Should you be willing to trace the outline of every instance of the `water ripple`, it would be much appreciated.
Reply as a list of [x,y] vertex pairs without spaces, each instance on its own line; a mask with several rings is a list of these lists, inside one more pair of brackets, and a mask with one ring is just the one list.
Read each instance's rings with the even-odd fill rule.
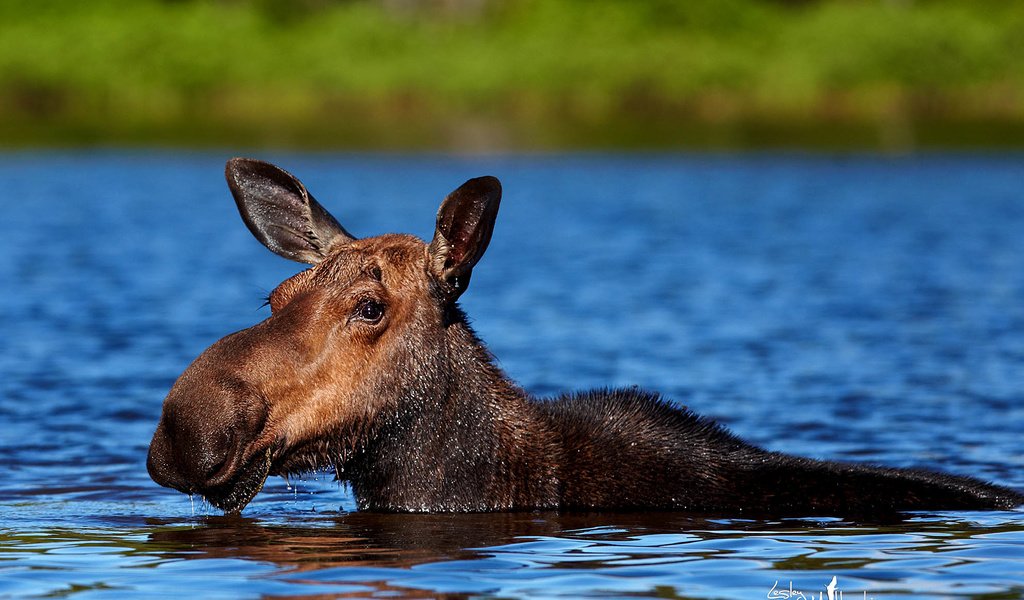
[[[213,340],[264,318],[262,296],[297,268],[263,251],[240,223],[222,181],[223,156],[206,154],[13,153],[0,157],[0,177],[8,198],[0,224],[0,288],[5,289],[0,366],[0,596],[395,597],[766,597],[772,588],[820,592],[834,575],[847,596],[1024,596],[1024,512],[914,514],[899,522],[866,524],[833,519],[761,521],[669,514],[372,515],[355,513],[351,493],[324,476],[286,483],[274,478],[240,519],[223,519],[209,506],[155,486],[145,472],[145,454],[164,394],[184,367]],[[776,450],[812,456],[938,468],[1024,488],[1024,204],[1019,200],[1024,164],[1020,156],[847,157],[559,156],[474,159],[386,156],[280,156],[357,235],[402,230],[429,237],[437,204],[455,183],[487,171],[501,176],[506,192],[499,224],[463,305],[507,372],[538,395],[613,384],[655,389],[727,424],[742,436]]]

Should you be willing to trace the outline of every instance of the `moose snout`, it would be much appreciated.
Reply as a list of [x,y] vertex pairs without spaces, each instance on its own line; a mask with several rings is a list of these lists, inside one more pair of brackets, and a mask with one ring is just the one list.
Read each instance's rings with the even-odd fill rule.
[[147,461],[148,473],[157,484],[191,494],[196,493],[205,495],[206,491],[231,482],[255,452],[254,443],[263,431],[267,415],[266,405],[255,395],[247,392],[244,385],[229,381],[225,382],[210,382],[194,386],[187,381],[177,383],[165,401],[163,413],[150,445]]

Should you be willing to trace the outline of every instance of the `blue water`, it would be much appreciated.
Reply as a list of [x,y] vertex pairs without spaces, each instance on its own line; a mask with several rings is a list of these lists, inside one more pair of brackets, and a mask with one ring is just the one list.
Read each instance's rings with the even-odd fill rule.
[[[242,225],[222,179],[224,153],[97,152],[0,154],[0,597],[140,597],[383,596],[766,598],[773,590],[823,591],[834,575],[845,597],[1013,597],[1024,595],[1024,511],[917,514],[885,524],[828,519],[763,521],[668,514],[375,515],[355,512],[351,493],[322,474],[294,482],[272,479],[239,520],[220,517],[214,508],[150,482],[143,463],[164,394],[184,367],[213,340],[266,317],[263,296],[298,267],[264,250]],[[1024,163],[1022,155],[876,157],[549,156],[475,159],[388,156],[266,155],[298,175],[356,236],[403,230],[428,238],[440,198],[468,177],[489,173],[501,177],[506,192],[490,249],[476,271],[462,305],[509,374],[538,395],[597,386],[638,386],[662,391],[766,447],[810,456],[942,469],[1024,488]]]

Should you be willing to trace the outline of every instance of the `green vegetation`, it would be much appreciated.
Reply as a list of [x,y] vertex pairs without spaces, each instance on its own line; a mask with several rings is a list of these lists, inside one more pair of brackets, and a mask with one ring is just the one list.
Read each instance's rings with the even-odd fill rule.
[[899,148],[918,145],[1024,145],[1024,2],[1013,0],[684,0],[219,0],[0,0],[0,142],[7,145],[117,143],[237,144],[373,148],[517,148],[807,145]]

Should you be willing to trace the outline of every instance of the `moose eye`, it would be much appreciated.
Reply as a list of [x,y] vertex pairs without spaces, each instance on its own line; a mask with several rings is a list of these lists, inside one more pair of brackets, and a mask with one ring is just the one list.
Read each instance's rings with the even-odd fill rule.
[[385,305],[375,300],[368,299],[363,301],[357,306],[356,315],[359,319],[372,323],[379,322],[384,313]]

